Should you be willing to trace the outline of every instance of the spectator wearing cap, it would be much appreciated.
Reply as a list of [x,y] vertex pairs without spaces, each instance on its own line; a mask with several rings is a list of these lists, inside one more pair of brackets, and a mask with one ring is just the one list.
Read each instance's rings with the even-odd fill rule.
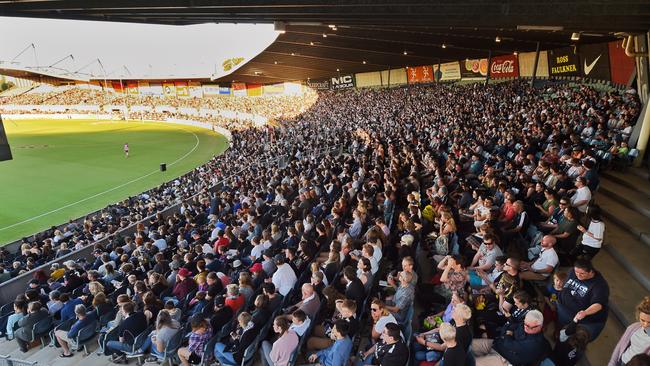
[[275,255],[275,263],[277,267],[277,271],[272,275],[272,281],[278,291],[282,296],[286,296],[289,292],[294,286],[297,281],[296,275],[292,268],[287,264],[285,262],[285,257],[281,254]]
[[191,276],[192,273],[187,269],[183,267],[179,269],[175,286],[174,287],[172,293],[177,300],[181,301],[185,299],[188,294],[197,289],[197,284]]
[[253,288],[259,288],[261,285],[266,279],[268,277],[264,271],[261,263],[257,262],[252,265],[249,269],[252,277],[252,282]]

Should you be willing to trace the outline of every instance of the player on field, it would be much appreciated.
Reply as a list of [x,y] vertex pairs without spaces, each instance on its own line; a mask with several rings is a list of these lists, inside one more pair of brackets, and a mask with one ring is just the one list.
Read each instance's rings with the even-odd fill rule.
[[124,146],[124,152],[126,157],[128,158],[129,156],[129,147],[128,143],[125,143]]

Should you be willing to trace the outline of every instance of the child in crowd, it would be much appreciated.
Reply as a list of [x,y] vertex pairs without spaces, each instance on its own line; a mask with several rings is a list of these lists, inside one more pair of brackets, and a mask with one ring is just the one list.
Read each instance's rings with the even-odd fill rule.
[[291,320],[292,324],[289,329],[293,331],[300,337],[302,337],[310,326],[311,321],[306,315],[303,311],[298,309],[294,311],[291,315]]

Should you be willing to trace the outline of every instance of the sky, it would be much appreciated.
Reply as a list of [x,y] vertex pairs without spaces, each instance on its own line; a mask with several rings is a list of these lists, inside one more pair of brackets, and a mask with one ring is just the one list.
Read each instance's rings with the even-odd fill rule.
[[0,61],[9,62],[32,42],[35,46],[36,56],[31,48],[15,60],[21,66],[47,66],[51,65],[71,54],[75,60],[66,59],[54,66],[73,72],[77,71],[103,77],[104,72],[95,59],[100,59],[109,78],[133,76],[219,77],[235,70],[224,72],[222,66],[223,60],[234,57],[245,57],[239,67],[269,46],[278,37],[271,24],[205,24],[182,26],[67,20],[0,17]]

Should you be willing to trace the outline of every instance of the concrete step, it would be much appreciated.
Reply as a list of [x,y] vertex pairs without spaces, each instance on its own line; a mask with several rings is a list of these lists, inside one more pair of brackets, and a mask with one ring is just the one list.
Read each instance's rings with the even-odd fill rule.
[[650,292],[650,266],[647,264],[650,263],[650,248],[626,230],[612,222],[606,221],[605,242],[603,249],[627,270],[632,277],[644,287],[647,292]]
[[607,192],[602,191],[595,197],[595,201],[603,210],[603,215],[607,221],[611,222],[619,226],[628,232],[632,236],[650,247],[650,218],[647,217],[634,210],[627,205],[609,196]]
[[582,366],[597,366],[606,365],[618,341],[623,334],[625,329],[610,311],[610,315],[604,329],[598,338],[593,342],[588,345],[586,352],[586,357],[583,362],[578,365]]
[[609,179],[603,179],[601,182],[598,195],[606,195],[624,205],[628,208],[650,219],[650,195],[646,194],[646,193],[635,188],[631,188],[627,185],[623,185]]
[[619,322],[625,327],[635,321],[635,311],[636,307],[643,297],[648,294],[648,290],[637,281],[624,266],[606,251],[602,250],[596,256],[593,261],[595,268],[602,273],[609,285],[610,293],[610,307],[611,311]]
[[601,173],[601,182],[606,181],[610,181],[636,191],[644,194],[650,196],[650,182],[646,176],[642,176],[640,171],[638,174],[633,174],[626,172],[613,171],[609,170]]

